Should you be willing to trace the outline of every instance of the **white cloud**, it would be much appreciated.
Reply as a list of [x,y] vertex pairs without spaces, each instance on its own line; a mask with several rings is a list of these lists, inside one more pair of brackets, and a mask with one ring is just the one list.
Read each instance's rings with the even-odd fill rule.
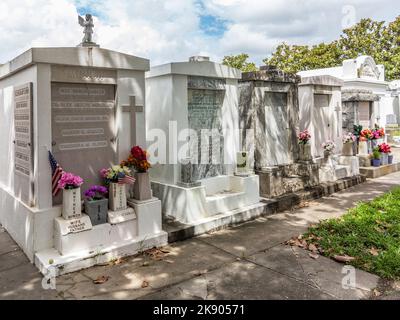
[[[2,0],[0,4],[0,61],[4,62],[32,46],[75,46],[81,41],[82,31],[77,22],[77,7],[91,8],[95,16],[95,38],[102,47],[120,51],[139,56],[150,58],[153,64],[185,60],[190,56],[196,54],[206,54],[219,61],[224,55],[244,52],[249,53],[258,64],[282,41],[300,44],[310,44],[336,39],[342,30],[343,6],[350,5],[354,6],[357,20],[363,17],[369,17],[381,20],[393,20],[400,8],[400,3],[387,0],[271,0],[267,1],[259,0],[137,0],[133,1],[123,0]],[[200,28],[200,14],[213,15],[227,22],[225,33],[219,37],[208,37]]]

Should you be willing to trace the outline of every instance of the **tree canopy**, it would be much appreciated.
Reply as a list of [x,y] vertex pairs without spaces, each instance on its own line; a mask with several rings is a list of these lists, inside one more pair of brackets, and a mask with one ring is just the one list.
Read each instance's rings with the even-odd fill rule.
[[[333,41],[329,43],[321,43],[313,46],[282,43],[278,46],[272,56],[263,60],[264,64],[273,65],[284,71],[292,73],[296,73],[300,71],[340,66],[345,59],[354,59],[361,55],[368,55],[374,58],[376,64],[383,64],[385,68],[386,80],[400,79],[400,15],[393,22],[387,23],[383,21],[375,21],[369,18],[363,19],[351,28],[344,29],[339,39]],[[249,55],[242,53],[237,55],[225,56],[223,60],[223,64],[237,68],[245,72],[257,70],[256,64],[248,62]]]
[[237,55],[225,56],[222,63],[225,65],[235,68],[236,68],[244,72],[256,71],[257,69],[255,63],[249,62],[247,61],[250,55],[242,53]]

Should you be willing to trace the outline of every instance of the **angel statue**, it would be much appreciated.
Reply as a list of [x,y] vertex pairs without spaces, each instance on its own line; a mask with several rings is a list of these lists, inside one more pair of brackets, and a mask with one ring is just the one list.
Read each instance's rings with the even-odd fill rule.
[[98,46],[92,41],[93,29],[94,27],[93,18],[91,14],[85,14],[85,19],[80,16],[78,16],[78,20],[79,24],[85,29],[83,31],[84,35],[81,46],[89,46],[87,45],[94,46]]

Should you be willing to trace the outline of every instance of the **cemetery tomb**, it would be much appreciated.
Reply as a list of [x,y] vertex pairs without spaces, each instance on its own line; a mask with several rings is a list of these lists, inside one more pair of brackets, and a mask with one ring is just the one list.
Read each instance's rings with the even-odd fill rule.
[[[105,221],[96,225],[82,210],[80,199],[84,199],[83,192],[90,186],[103,184],[98,171],[126,159],[133,144],[145,146],[146,140],[145,123],[145,73],[149,68],[149,60],[90,46],[63,48],[33,48],[0,67],[0,147],[2,151],[0,158],[0,196],[3,208],[0,212],[0,222],[32,261],[45,275],[51,270],[57,274],[70,272],[126,255],[132,255],[145,248],[167,244],[167,235],[161,228],[161,201],[154,197],[145,201],[134,200],[128,195],[129,199],[114,211],[109,210]],[[52,171],[49,160],[49,151],[63,170],[82,177],[85,181],[80,190],[76,189],[72,192],[60,191],[56,196],[52,196]],[[93,252],[99,253],[95,258]]]
[[[314,161],[320,166],[319,173],[319,182],[333,182],[339,179],[359,175],[358,159],[352,155],[341,155],[343,146],[342,139],[344,133],[342,129],[342,100],[341,89],[343,81],[335,77],[328,75],[322,76],[302,76],[301,82],[299,86],[300,118],[300,130],[308,129],[311,134],[311,150]],[[328,156],[324,154],[323,143],[329,141],[333,141],[336,146],[335,150]]]
[[313,177],[318,173],[317,167],[310,163],[298,163],[299,153],[297,135],[299,128],[298,84],[300,80],[299,76],[285,73],[271,66],[262,66],[259,71],[243,73],[240,83],[240,100],[239,104],[240,118],[240,127],[242,135],[242,145],[249,145],[254,144],[253,153],[248,157],[260,178],[260,195],[268,198],[279,196],[283,194],[298,191],[318,183]]
[[312,77],[302,77],[299,86],[300,123],[300,130],[309,129],[311,136],[311,150],[313,158],[319,158],[323,157],[323,151],[322,144],[329,140],[333,141],[336,145],[336,154],[340,153],[342,136],[341,91],[342,81],[337,78],[330,76],[314,76]]
[[347,88],[342,91],[343,119],[342,125],[344,132],[353,132],[354,125],[360,125],[364,128],[374,128],[376,121],[376,116],[374,112],[374,104],[380,100],[379,96],[375,94],[370,90],[362,89],[351,88]]
[[[398,114],[398,108],[396,103],[396,99],[389,87],[389,83],[385,79],[385,69],[383,65],[377,65],[372,57],[368,56],[361,56],[355,59],[344,60],[342,66],[330,68],[318,69],[299,72],[302,77],[319,76],[333,76],[343,80],[343,92],[353,92],[349,96],[353,95],[355,99],[356,104],[348,103],[343,104],[343,122],[344,128],[350,127],[353,121],[360,121],[368,127],[370,127],[369,120],[373,125],[377,124],[381,127],[385,127],[386,123],[386,116],[392,114]],[[347,102],[351,101],[344,97]]]
[[148,149],[152,156],[160,154],[159,149],[166,148],[165,159],[158,159],[153,165],[151,176],[154,195],[161,199],[163,216],[187,224],[195,224],[206,218],[214,219],[221,214],[227,214],[233,210],[245,210],[250,206],[259,203],[258,176],[250,172],[237,174],[237,156],[247,151],[241,149],[239,129],[238,94],[238,84],[241,74],[239,70],[209,61],[208,57],[191,57],[188,62],[171,63],[154,67],[146,75],[146,107],[147,127],[150,132],[161,131],[166,137],[165,144],[161,143],[157,144],[157,139],[148,141]]

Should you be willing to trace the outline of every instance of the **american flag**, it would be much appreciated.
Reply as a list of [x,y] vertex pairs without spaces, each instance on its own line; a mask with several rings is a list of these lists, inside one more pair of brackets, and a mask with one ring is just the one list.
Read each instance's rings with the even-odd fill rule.
[[135,180],[135,178],[128,175],[126,175],[122,177],[118,177],[118,184],[134,184]]
[[52,174],[52,195],[55,196],[57,195],[60,189],[58,186],[58,182],[60,179],[64,171],[63,170],[57,162],[51,152],[49,150],[49,161],[51,166]]

